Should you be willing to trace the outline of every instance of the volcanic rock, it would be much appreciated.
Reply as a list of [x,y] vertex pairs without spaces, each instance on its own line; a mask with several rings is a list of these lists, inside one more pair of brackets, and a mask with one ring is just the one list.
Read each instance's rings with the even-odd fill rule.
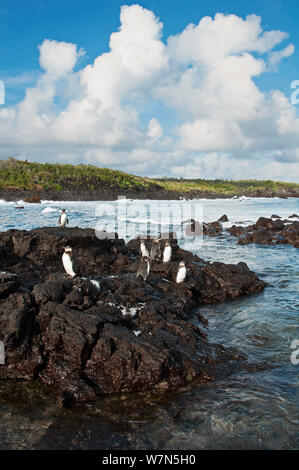
[[[123,239],[98,239],[92,229],[68,228],[64,229],[51,227],[25,231],[11,230],[1,234],[0,266],[5,272],[0,273],[0,340],[5,343],[5,364],[0,366],[0,378],[36,379],[52,388],[62,405],[93,400],[103,393],[130,392],[153,389],[176,388],[195,380],[202,382],[222,377],[247,364],[245,356],[239,351],[210,343],[205,333],[194,321],[201,305],[223,301],[262,291],[265,285],[244,263],[233,265],[206,262],[197,256],[180,248],[172,237],[173,257],[170,263],[152,262],[150,274],[146,282],[135,277],[140,258],[139,252],[140,240],[132,240],[126,246]],[[61,259],[64,245],[70,245],[83,268],[82,277],[69,278],[64,272]],[[178,285],[174,281],[180,260],[185,260],[188,269],[186,281]]]
[[218,220],[220,222],[225,222],[229,221],[229,220],[226,214],[222,215]]
[[289,220],[285,220],[260,217],[255,224],[244,228],[233,225],[232,227],[226,230],[232,235],[239,237],[238,244],[245,245],[243,244],[254,243],[265,245],[286,244],[291,244],[298,249],[299,245],[299,222],[295,221],[291,223]]
[[41,199],[39,195],[34,195],[24,199],[25,202],[30,203],[41,203]]

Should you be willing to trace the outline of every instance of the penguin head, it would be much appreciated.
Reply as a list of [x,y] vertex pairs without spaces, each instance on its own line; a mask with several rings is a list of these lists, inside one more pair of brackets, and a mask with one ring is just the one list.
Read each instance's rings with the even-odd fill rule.
[[179,264],[179,268],[185,267],[185,262],[183,261],[182,260]]
[[65,246],[64,249],[65,253],[72,253],[72,247],[68,246]]
[[165,243],[165,246],[170,246],[170,241],[167,240]]
[[63,210],[62,208],[61,213],[65,213],[66,212],[64,208]]

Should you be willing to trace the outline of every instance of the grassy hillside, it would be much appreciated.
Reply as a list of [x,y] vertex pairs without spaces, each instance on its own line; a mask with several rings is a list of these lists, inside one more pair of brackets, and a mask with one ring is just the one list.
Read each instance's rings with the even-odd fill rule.
[[49,189],[58,191],[67,189],[70,190],[78,190],[82,189],[97,190],[104,188],[119,189],[124,190],[128,189],[133,190],[146,190],[152,185],[157,186],[146,179],[119,171],[88,165],[81,165],[37,163],[17,160],[10,158],[6,160],[0,160],[0,189],[11,189],[42,190]]
[[263,181],[257,180],[241,180],[237,181],[231,180],[223,180],[219,179],[215,180],[195,179],[194,180],[176,179],[170,179],[162,178],[164,179],[154,180],[164,188],[171,191],[190,192],[196,191],[205,192],[213,192],[229,196],[236,195],[241,195],[245,193],[252,193],[260,191],[263,192],[283,192],[284,190],[288,192],[293,191],[299,193],[299,184],[293,183],[287,183],[268,180]]
[[188,180],[171,178],[152,179],[135,176],[119,171],[88,165],[52,164],[21,161],[10,158],[5,160],[0,160],[0,190],[26,190],[39,191],[50,190],[59,192],[64,190],[82,192],[91,191],[128,191],[149,192],[162,191],[178,193],[205,193],[221,195],[225,197],[244,194],[249,195],[274,195],[293,194],[299,195],[299,184],[269,181],[247,180],[238,181],[218,180],[206,180],[202,179]]

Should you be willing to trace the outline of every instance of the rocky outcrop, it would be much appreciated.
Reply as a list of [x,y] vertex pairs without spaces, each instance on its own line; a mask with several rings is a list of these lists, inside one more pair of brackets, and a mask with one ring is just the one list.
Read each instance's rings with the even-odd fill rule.
[[39,195],[33,195],[29,197],[24,199],[25,202],[30,203],[41,203],[41,199]]
[[[11,230],[0,235],[0,338],[5,344],[6,358],[5,365],[0,365],[0,378],[37,379],[53,388],[62,404],[89,401],[104,393],[131,392],[156,388],[164,389],[181,386],[194,380],[206,381],[227,375],[237,368],[248,366],[243,353],[210,343],[202,329],[193,320],[195,313],[201,321],[206,321],[198,312],[199,306],[261,291],[265,285],[244,263],[229,265],[222,263],[208,263],[191,253],[181,249],[172,236],[173,257],[170,263],[154,262],[146,282],[135,277],[139,260],[139,240],[133,240],[126,245],[123,240],[98,239],[91,229],[42,228],[30,231]],[[65,244],[71,245],[81,265],[81,275],[70,279],[63,271],[61,258]],[[174,282],[179,260],[185,260],[188,270],[186,281],[179,285]]]
[[231,235],[239,237],[238,244],[244,244],[255,243],[265,245],[290,244],[299,249],[299,221],[282,220],[281,218],[275,218],[278,216],[273,216],[270,218],[260,217],[254,225],[242,227],[234,225],[227,230]]
[[222,215],[218,220],[220,222],[225,222],[229,221],[229,220],[226,214]]
[[215,236],[219,235],[223,230],[223,225],[221,221],[219,220],[220,221],[216,221],[208,223],[203,223],[203,234],[206,235],[214,237]]

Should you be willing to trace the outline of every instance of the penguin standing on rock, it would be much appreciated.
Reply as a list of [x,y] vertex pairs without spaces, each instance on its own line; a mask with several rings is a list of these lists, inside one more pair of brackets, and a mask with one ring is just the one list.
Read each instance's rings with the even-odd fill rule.
[[142,257],[144,257],[148,258],[149,256],[149,252],[144,240],[141,240],[140,247],[140,249]]
[[62,262],[65,270],[67,274],[73,278],[79,273],[80,269],[79,263],[75,256],[73,254],[72,249],[70,246],[66,246],[65,248],[64,246],[64,253],[62,257]]
[[62,209],[61,211],[61,215],[60,215],[58,223],[60,227],[64,227],[69,223],[66,213],[65,209]]
[[137,271],[137,279],[139,276],[143,278],[144,281],[146,281],[150,271],[150,264],[147,257],[144,257],[141,261]]
[[180,283],[185,281],[187,271],[186,266],[184,261],[182,261],[179,263],[179,267],[176,278],[176,283]]
[[153,260],[158,260],[161,256],[161,251],[159,243],[159,239],[154,239],[151,247],[150,256],[150,260],[155,261]]
[[172,253],[172,250],[171,245],[169,241],[166,241],[163,253],[163,263],[165,263],[170,262]]

